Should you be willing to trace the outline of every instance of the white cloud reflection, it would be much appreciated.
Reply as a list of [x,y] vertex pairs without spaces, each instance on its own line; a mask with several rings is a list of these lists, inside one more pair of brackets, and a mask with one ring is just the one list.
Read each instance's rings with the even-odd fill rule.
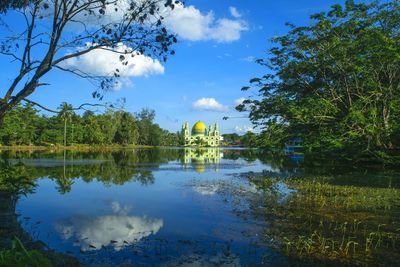
[[194,185],[193,190],[194,188],[194,191],[202,195],[207,196],[211,196],[216,194],[220,188],[221,187],[217,184],[201,184],[197,185]]
[[202,255],[196,254],[184,255],[173,260],[160,265],[164,267],[169,266],[167,267],[178,266],[202,267],[209,266],[232,267],[238,267],[242,266],[240,260],[240,256],[232,254],[226,255],[222,253],[219,253],[215,255]]
[[103,246],[112,245],[117,251],[142,239],[143,238],[156,233],[163,227],[163,220],[159,219],[149,218],[145,216],[129,216],[127,215],[129,208],[128,206],[123,207],[117,202],[113,202],[110,204],[115,215],[92,216],[84,215],[74,216],[68,219],[59,222],[54,225],[56,229],[64,240],[75,240],[73,245],[80,246],[83,251],[96,250],[101,249]]

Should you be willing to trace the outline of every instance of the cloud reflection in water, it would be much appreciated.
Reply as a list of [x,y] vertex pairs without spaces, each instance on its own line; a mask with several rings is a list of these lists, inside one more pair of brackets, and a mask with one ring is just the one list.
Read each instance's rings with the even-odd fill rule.
[[73,245],[80,246],[82,251],[97,250],[102,248],[102,246],[112,245],[117,251],[127,246],[139,241],[143,238],[156,233],[163,227],[163,219],[155,219],[144,216],[127,216],[127,208],[121,208],[118,202],[112,202],[112,208],[115,214],[115,215],[92,216],[86,215],[78,215],[59,222],[54,225],[56,229],[64,240],[76,240]]

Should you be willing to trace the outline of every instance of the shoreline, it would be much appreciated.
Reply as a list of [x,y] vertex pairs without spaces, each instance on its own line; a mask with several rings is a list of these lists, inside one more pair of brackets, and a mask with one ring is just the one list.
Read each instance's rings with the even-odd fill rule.
[[60,151],[64,150],[75,151],[88,151],[92,150],[96,151],[103,150],[110,150],[131,149],[154,148],[158,146],[140,145],[125,145],[127,146],[119,145],[85,145],[81,145],[65,146],[61,145],[47,146],[38,146],[40,145],[29,146],[25,145],[21,146],[4,146],[0,145],[0,151]]

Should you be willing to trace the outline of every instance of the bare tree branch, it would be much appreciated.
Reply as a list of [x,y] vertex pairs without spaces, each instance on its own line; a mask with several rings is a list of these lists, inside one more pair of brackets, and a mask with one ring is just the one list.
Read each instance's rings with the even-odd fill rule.
[[[92,107],[100,107],[107,108],[111,107],[109,105],[101,104],[84,103],[77,107],[73,107],[68,110],[72,111],[81,110],[81,109],[86,110],[85,107],[89,106]],[[63,111],[58,110],[54,110],[46,107],[36,102],[25,98],[25,99],[21,100],[23,101],[33,105],[37,106],[42,109],[52,113],[56,113],[59,114]]]
[[[106,92],[112,85],[114,72],[102,77],[90,74],[80,70],[71,70],[58,64],[64,61],[84,55],[96,49],[102,49],[119,54],[129,54],[138,53],[152,56],[166,60],[170,45],[176,42],[175,36],[168,33],[162,23],[163,15],[160,11],[165,9],[168,5],[173,6],[173,2],[168,0],[157,0],[133,1],[129,7],[115,5],[115,12],[119,12],[112,22],[108,16],[114,12],[114,4],[118,4],[118,0],[91,0],[87,1],[71,0],[54,0],[50,1],[36,0],[27,4],[15,11],[21,14],[26,26],[19,34],[15,33],[10,25],[10,35],[0,42],[0,54],[10,57],[15,60],[20,61],[20,70],[6,92],[0,103],[0,122],[6,112],[33,93],[39,86],[48,85],[39,81],[54,68],[72,73],[82,78],[97,82],[98,87],[93,96],[100,99],[104,96],[99,91]],[[128,51],[118,51],[121,43],[128,47]],[[76,33],[72,29],[74,24],[81,28]],[[128,58],[120,60],[124,65],[128,65]],[[94,24],[91,19],[98,21]]]

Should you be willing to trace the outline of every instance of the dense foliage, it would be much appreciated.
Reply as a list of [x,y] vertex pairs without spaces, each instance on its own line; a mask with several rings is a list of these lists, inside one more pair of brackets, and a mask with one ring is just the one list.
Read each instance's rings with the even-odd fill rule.
[[110,145],[114,144],[125,145],[133,144],[158,146],[163,145],[169,146],[171,145],[175,146],[180,145],[182,139],[180,133],[171,133],[161,128],[158,124],[154,123],[155,114],[154,111],[145,109],[134,115],[124,111],[117,111],[109,110],[101,114],[96,114],[90,111],[86,111],[82,116],[75,113],[68,104],[64,103],[60,108],[61,112],[55,116],[44,116],[39,114],[38,111],[28,104],[24,106],[20,105],[9,112],[5,118],[4,124],[0,129],[0,144],[7,145],[61,145],[65,143],[67,145],[85,144],[96,145]]
[[9,9],[13,9],[20,8],[26,6],[31,2],[33,2],[34,1],[26,0],[4,0],[0,1],[0,13],[8,11]]
[[286,35],[272,39],[274,45],[269,51],[269,58],[257,60],[259,64],[268,68],[268,72],[262,77],[250,79],[251,86],[242,87],[245,91],[255,87],[258,91],[258,97],[249,99],[236,108],[241,111],[248,111],[251,120],[262,128],[266,137],[263,145],[271,147],[282,146],[294,138],[301,138],[308,152],[340,153],[354,158],[393,159],[392,155],[398,155],[400,147],[400,2],[393,0],[385,3],[374,2],[369,4],[346,1],[344,6],[334,5],[329,12],[321,12],[310,17],[313,21],[309,26],[297,27],[290,24],[291,29]]

